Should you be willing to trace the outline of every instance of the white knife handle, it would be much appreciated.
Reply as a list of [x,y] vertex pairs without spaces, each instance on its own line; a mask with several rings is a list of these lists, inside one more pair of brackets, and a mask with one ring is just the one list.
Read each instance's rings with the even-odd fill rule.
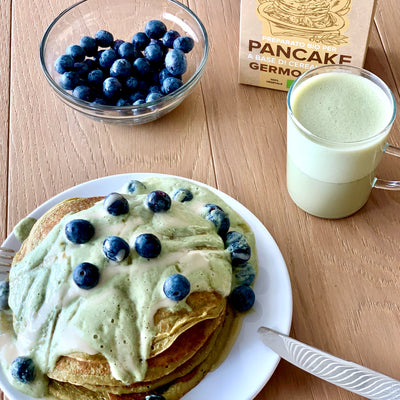
[[400,400],[400,381],[394,379],[360,365],[341,359],[275,331],[262,327],[258,331],[262,338],[264,343],[283,358],[302,369],[333,384],[365,397],[372,400]]

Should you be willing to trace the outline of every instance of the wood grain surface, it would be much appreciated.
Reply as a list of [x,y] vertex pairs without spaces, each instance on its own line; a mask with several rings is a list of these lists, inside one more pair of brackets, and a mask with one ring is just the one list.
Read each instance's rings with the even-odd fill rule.
[[10,54],[11,24],[10,20],[11,16],[11,0],[5,0],[0,9],[0,52],[1,56],[0,69],[0,120],[0,187],[4,189],[1,197],[0,195],[0,234],[1,238],[5,238],[6,234],[7,220],[8,170],[8,160],[9,120],[10,78]]
[[[374,190],[366,206],[354,216],[340,220],[323,220],[308,215],[294,205],[288,195],[285,182],[286,148],[286,93],[237,84],[240,0],[189,0],[188,4],[196,12],[207,28],[211,44],[210,54],[204,76],[190,97],[175,110],[158,121],[137,127],[104,125],[81,116],[65,106],[52,92],[41,71],[38,55],[39,44],[44,31],[55,15],[71,4],[71,0],[33,1],[25,0],[2,0],[0,8],[0,99],[0,186],[3,191],[0,201],[0,239],[5,239],[18,221],[46,200],[71,186],[103,176],[127,172],[161,172],[192,178],[218,188],[240,201],[262,221],[275,239],[286,261],[293,289],[293,321],[291,334],[299,340],[399,379],[400,340],[400,193]],[[399,0],[378,0],[365,66],[386,81],[400,104],[400,48],[398,44],[400,13]],[[276,371],[256,400],[348,400],[361,398],[300,371],[282,360]],[[400,179],[400,160],[385,156],[378,170],[378,176],[387,179]],[[400,147],[400,122],[398,118],[389,137],[391,143]]]

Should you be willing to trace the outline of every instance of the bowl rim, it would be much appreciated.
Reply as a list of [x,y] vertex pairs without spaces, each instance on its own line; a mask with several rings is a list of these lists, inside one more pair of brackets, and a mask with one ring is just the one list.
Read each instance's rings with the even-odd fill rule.
[[[200,62],[192,76],[178,89],[171,94],[165,95],[161,98],[154,101],[136,105],[120,106],[99,104],[79,99],[73,96],[59,85],[51,75],[47,68],[44,55],[44,49],[49,35],[56,23],[66,14],[73,9],[91,0],[80,0],[65,9],[49,24],[44,33],[40,43],[39,50],[40,61],[42,70],[47,80],[59,96],[63,99],[76,106],[92,111],[96,110],[105,112],[112,111],[144,110],[152,106],[167,103],[171,100],[178,99],[194,86],[200,78],[205,67],[209,52],[209,41],[207,32],[204,25],[197,15],[188,7],[176,0],[165,0],[174,4],[188,13],[196,22],[199,26],[201,31],[204,43],[203,55]],[[143,117],[148,113],[142,113]],[[140,115],[135,115],[136,118]],[[131,116],[124,116],[128,118]]]

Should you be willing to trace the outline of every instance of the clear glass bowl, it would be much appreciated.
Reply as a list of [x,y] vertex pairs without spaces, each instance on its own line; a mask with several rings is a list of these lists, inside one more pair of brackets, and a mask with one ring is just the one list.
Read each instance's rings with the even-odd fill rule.
[[[42,69],[50,85],[63,102],[77,111],[93,119],[104,122],[131,125],[147,123],[163,116],[178,106],[191,92],[203,74],[208,55],[209,47],[207,33],[201,21],[189,8],[174,0],[83,0],[63,11],[48,27],[42,39],[40,46],[40,58]],[[135,33],[143,30],[147,21],[157,19],[163,21],[169,30],[173,29],[184,35],[192,37],[195,43],[193,50],[187,54],[187,70],[183,77],[183,86],[173,93],[165,96],[156,101],[135,106],[126,106],[120,107],[95,104],[78,99],[72,96],[71,92],[64,90],[59,84],[60,75],[54,68],[55,61],[60,55],[65,54],[66,48],[72,44],[78,44],[82,36],[93,36],[97,31],[102,29],[111,32],[115,39],[130,41]]]

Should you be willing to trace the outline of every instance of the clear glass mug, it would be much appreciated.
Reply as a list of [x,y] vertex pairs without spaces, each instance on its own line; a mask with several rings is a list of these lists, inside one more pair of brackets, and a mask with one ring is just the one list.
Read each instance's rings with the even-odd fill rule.
[[[375,171],[384,153],[400,157],[400,149],[388,144],[386,140],[396,115],[396,106],[393,94],[386,84],[379,78],[367,70],[351,66],[331,65],[314,68],[304,73],[292,84],[287,97],[287,187],[292,200],[301,208],[310,214],[324,218],[343,218],[356,212],[366,203],[373,187],[383,189],[400,190],[400,181],[386,181],[375,177]],[[353,101],[353,93],[358,93],[357,105]],[[361,128],[366,123],[368,132],[366,136]]]

